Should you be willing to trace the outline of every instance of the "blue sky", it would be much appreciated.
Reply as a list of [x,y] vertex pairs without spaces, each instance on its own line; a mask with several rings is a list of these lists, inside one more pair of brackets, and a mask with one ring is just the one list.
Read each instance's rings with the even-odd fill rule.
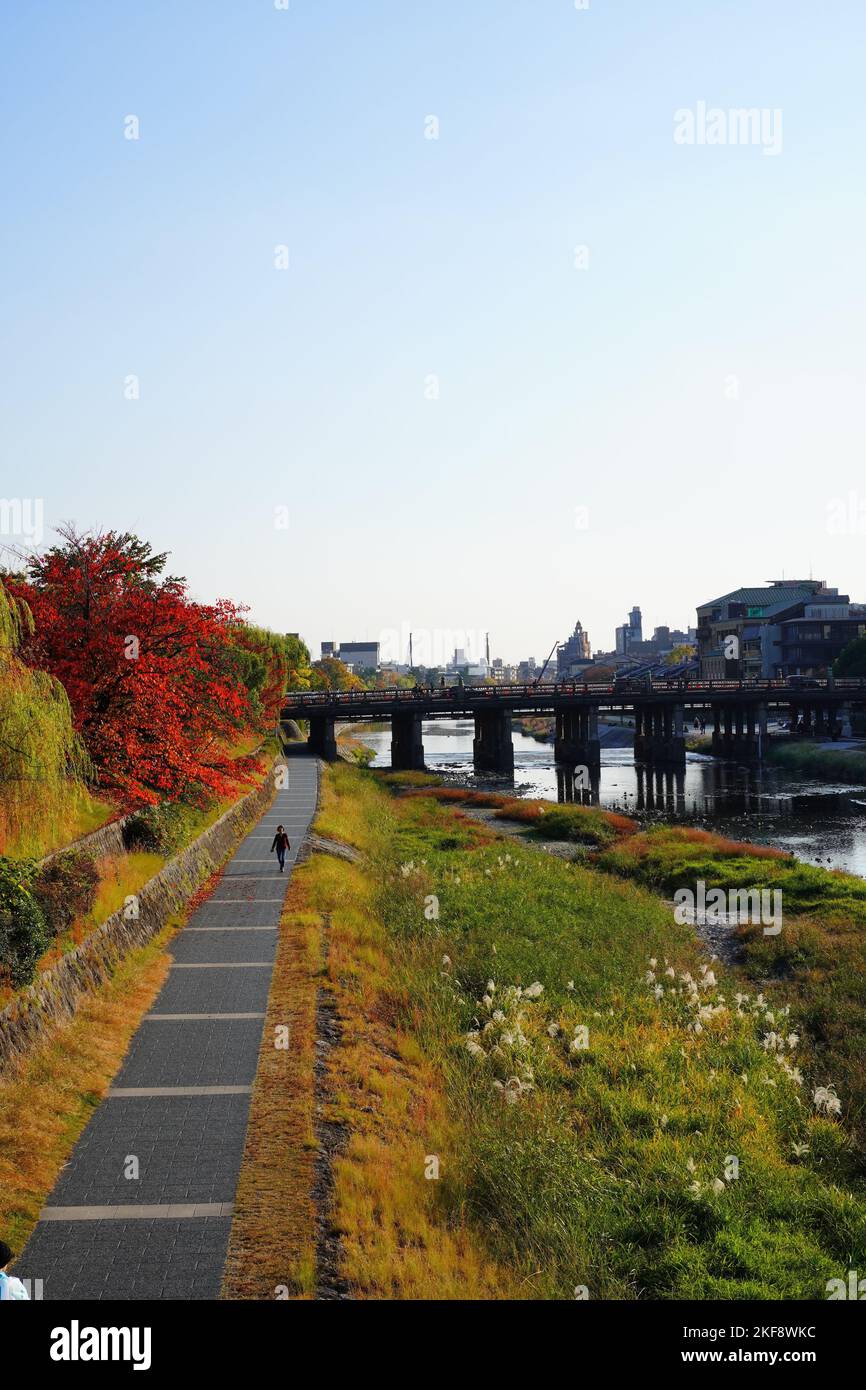
[[[2,497],[42,497],[46,524],[135,530],[165,550],[202,600],[224,595],[249,603],[255,620],[318,641],[373,638],[390,629],[490,631],[494,653],[540,658],[582,618],[596,646],[608,647],[628,608],[640,603],[647,625],[693,623],[695,605],[748,581],[813,573],[866,600],[863,389],[866,292],[862,76],[866,10],[852,0],[591,2],[585,12],[566,0],[293,0],[287,13],[268,0],[31,1],[2,11],[4,217],[0,226]],[[768,157],[759,146],[677,146],[673,113],[700,103],[782,111],[783,152]],[[828,527],[828,508],[853,494],[847,530]],[[289,246],[289,270],[274,268],[275,246]],[[140,120],[139,140],[123,138],[128,114]],[[575,246],[588,247],[588,269],[575,269]],[[124,398],[128,376],[139,378],[140,399]],[[429,115],[439,118],[439,139],[424,139]]]

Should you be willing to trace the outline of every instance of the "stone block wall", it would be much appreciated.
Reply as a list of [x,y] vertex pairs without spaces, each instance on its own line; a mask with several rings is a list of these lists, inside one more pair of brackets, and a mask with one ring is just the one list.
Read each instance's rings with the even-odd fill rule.
[[[0,1074],[63,1021],[73,1016],[83,997],[94,991],[113,974],[120,960],[155,936],[231,853],[245,833],[259,818],[273,798],[274,784],[270,777],[236,804],[197,839],[168,862],[137,894],[137,916],[127,916],[125,909],[120,909],[0,1011]],[[95,832],[95,836],[116,829],[122,846],[122,820]],[[111,852],[106,849],[92,849],[95,854]],[[89,848],[82,839],[75,847]]]

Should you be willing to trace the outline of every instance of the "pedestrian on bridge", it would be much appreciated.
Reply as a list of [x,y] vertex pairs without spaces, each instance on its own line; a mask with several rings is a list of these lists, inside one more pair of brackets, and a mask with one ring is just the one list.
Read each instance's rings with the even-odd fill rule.
[[278,825],[271,848],[271,852],[276,851],[279,864],[281,874],[284,870],[286,854],[290,849],[290,843],[286,831],[282,825]]

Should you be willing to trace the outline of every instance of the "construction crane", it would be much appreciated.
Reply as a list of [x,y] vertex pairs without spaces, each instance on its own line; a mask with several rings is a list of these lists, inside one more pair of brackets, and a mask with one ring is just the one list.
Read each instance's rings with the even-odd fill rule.
[[549,654],[544,663],[539,674],[533,684],[537,685],[540,683],[554,652],[560,644],[558,638],[554,643]]

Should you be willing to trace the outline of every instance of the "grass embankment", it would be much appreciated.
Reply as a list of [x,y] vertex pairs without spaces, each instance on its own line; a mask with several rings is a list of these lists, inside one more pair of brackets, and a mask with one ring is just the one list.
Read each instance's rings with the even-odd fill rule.
[[866,941],[866,882],[855,876],[802,863],[778,850],[729,841],[710,833],[686,828],[658,827],[628,839],[601,854],[598,866],[670,895],[683,886],[695,889],[698,881],[722,890],[762,888],[781,891],[783,930],[776,936],[765,936],[761,926],[741,926],[736,931],[744,952],[744,975],[753,982],[772,982],[774,996],[795,1010],[809,1072],[821,1080],[834,1082],[845,1099],[845,1120],[859,1151],[861,1164],[866,1167]]
[[286,899],[249,1122],[223,1282],[223,1297],[257,1299],[308,1296],[314,1291],[316,1268],[316,1233],[313,1194],[316,1149],[314,1104],[317,985],[322,973],[320,915],[303,907],[306,867],[298,867],[291,880]]
[[765,937],[762,927],[742,926],[736,933],[744,956],[743,977],[752,983],[774,982],[776,996],[797,1013],[810,1072],[833,1080],[846,1097],[846,1122],[866,1168],[866,997],[866,883],[859,877],[806,864],[780,850],[731,840],[698,829],[659,826],[643,832],[636,821],[592,808],[525,801],[513,802],[495,794],[479,794],[455,788],[433,788],[416,792],[459,803],[496,806],[495,816],[528,824],[537,838],[570,840],[588,846],[592,865],[671,897],[680,887],[697,891],[697,882],[726,891],[765,889],[780,890],[785,925],[779,936]]
[[[435,1183],[425,1177],[430,1157],[445,1154],[448,1142],[444,1081],[396,1016],[405,999],[400,967],[389,951],[387,928],[376,911],[376,876],[343,861],[317,856],[296,869],[289,889],[251,1112],[224,1285],[225,1297],[311,1297],[323,1272],[317,1268],[317,1233],[313,1191],[317,1144],[314,1105],[315,1013],[319,989],[325,988],[338,1005],[342,1042],[331,1054],[326,1085],[325,1118],[348,1128],[348,1146],[336,1163],[335,1222],[342,1235],[344,1260],[341,1270],[355,1296],[399,1298],[506,1297],[515,1289],[509,1272],[497,1268],[459,1213],[442,1222]],[[316,830],[371,853],[392,834],[395,823],[391,799],[362,774],[338,764],[327,771]],[[491,838],[483,827],[459,827],[459,843],[468,845]],[[288,1021],[293,1042],[288,1052],[273,1047],[276,1027]]]
[[297,874],[298,912],[330,921],[327,979],[338,1004],[344,1042],[332,1052],[327,1075],[333,1113],[348,1127],[348,1147],[336,1163],[334,1221],[342,1237],[342,1274],[358,1297],[574,1297],[576,1288],[606,1298],[821,1298],[827,1281],[866,1263],[866,1197],[846,1133],[848,1097],[839,1085],[845,1113],[837,1119],[832,1091],[813,1099],[813,1085],[839,1078],[801,1073],[798,1030],[775,983],[756,993],[733,973],[709,970],[691,928],[676,926],[669,908],[648,888],[505,841],[433,795],[393,797],[374,775],[338,765],[327,772],[328,796],[317,828],[365,851],[364,867],[318,858]]
[[51,807],[40,806],[40,815],[33,817],[21,814],[0,845],[0,853],[11,858],[41,858],[100,828],[119,814],[117,806],[109,799],[96,797],[81,785],[70,781],[61,795],[56,796]]
[[351,730],[342,730],[337,737],[337,748],[345,756],[352,759],[356,765],[364,767],[371,764],[376,755],[375,750],[365,743],[357,733]]
[[866,750],[863,746],[830,748],[795,740],[790,742],[770,742],[766,758],[771,765],[808,776],[837,779],[841,782],[866,783]]

